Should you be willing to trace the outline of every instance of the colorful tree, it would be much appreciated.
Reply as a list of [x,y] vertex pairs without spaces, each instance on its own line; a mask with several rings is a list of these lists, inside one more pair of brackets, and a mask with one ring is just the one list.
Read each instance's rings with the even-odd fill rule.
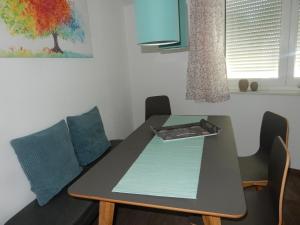
[[54,40],[54,46],[52,49],[53,52],[58,52],[63,53],[58,44],[58,34],[64,39],[69,39],[72,41],[83,41],[84,37],[84,32],[81,28],[77,13],[72,3],[68,0],[0,0],[0,15],[12,35],[22,35],[28,38],[33,38],[44,37],[52,35]]
[[9,30],[12,35],[21,34],[28,38],[34,38],[38,35],[37,34],[34,28],[35,28],[35,21],[33,17],[29,15],[24,13],[25,9],[27,6],[26,4],[22,3],[18,0],[0,0],[0,16],[9,29]]
[[63,24],[56,30],[58,35],[62,38],[66,40],[70,40],[73,42],[78,42],[76,41],[83,42],[85,39],[85,33],[83,29],[82,30],[83,24],[83,23],[80,18],[79,14],[73,4],[71,4],[72,11],[72,15],[70,20],[66,23]]

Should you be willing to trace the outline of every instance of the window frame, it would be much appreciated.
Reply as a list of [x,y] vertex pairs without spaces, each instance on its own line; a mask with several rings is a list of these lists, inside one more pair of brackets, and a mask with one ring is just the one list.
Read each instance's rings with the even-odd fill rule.
[[299,15],[298,10],[300,5],[299,0],[289,0],[290,4],[291,7],[289,12],[290,14],[290,28],[289,35],[290,33],[289,41],[288,58],[287,67],[286,84],[290,86],[298,86],[300,82],[300,77],[294,77],[295,64],[297,47],[298,24],[298,19]]
[[[294,77],[294,66],[296,54],[298,26],[298,9],[299,5],[298,0],[281,0],[282,4],[282,10],[281,29],[280,48],[278,70],[278,78],[228,78],[229,88],[233,90],[237,89],[239,80],[242,79],[248,79],[249,82],[256,81],[258,82],[261,90],[286,90],[296,89],[300,82],[300,77],[298,78]],[[226,54],[226,31],[225,33],[225,56]],[[225,21],[226,24],[226,18]]]

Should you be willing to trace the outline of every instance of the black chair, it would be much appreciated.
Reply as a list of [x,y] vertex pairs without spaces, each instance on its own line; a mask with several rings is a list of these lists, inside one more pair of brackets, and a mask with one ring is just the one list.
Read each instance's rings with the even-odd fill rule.
[[239,157],[239,162],[243,184],[244,187],[257,186],[266,186],[268,181],[268,168],[270,157],[270,153],[273,141],[274,141],[275,137],[280,136],[287,145],[288,139],[288,124],[287,120],[283,117],[274,113],[268,111],[264,113],[261,127],[260,136],[260,145],[258,151],[253,155],[245,157]]
[[[283,225],[283,209],[283,197],[286,180],[290,159],[288,151],[282,139],[278,135],[275,139],[272,149],[270,158],[269,169],[269,173],[268,177],[269,181],[266,188],[262,189],[261,191],[257,191],[252,189],[245,189],[245,196],[247,207],[247,214],[243,218],[239,219],[222,219],[222,225]],[[190,218],[191,224],[195,224],[199,225],[203,224],[202,219],[198,216],[194,216]]]
[[151,116],[156,115],[171,115],[171,108],[169,99],[167,96],[163,95],[164,96],[152,96],[147,98],[145,102],[145,120],[149,119]]

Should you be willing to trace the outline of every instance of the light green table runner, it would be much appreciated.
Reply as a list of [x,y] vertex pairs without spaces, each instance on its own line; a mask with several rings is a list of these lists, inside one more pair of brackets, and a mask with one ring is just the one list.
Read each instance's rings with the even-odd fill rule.
[[[169,197],[195,199],[197,195],[198,183],[201,165],[204,137],[200,137],[164,142],[159,138],[156,135],[149,143],[137,159],[132,165],[116,186],[111,190],[114,192]],[[202,119],[206,119],[206,116],[171,116],[163,126],[167,126],[198,122]]]

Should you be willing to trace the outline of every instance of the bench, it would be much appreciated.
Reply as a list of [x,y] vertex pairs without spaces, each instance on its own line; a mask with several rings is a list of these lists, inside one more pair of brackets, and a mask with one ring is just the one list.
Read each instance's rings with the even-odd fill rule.
[[24,208],[4,224],[6,225],[91,225],[95,221],[98,216],[99,208],[98,201],[94,201],[78,199],[73,197],[69,196],[67,192],[68,187],[80,177],[84,174],[118,145],[122,140],[111,140],[111,147],[103,155],[93,162],[88,165],[89,166],[84,167],[82,173],[69,184],[47,204],[40,207],[36,199],[30,203]]

